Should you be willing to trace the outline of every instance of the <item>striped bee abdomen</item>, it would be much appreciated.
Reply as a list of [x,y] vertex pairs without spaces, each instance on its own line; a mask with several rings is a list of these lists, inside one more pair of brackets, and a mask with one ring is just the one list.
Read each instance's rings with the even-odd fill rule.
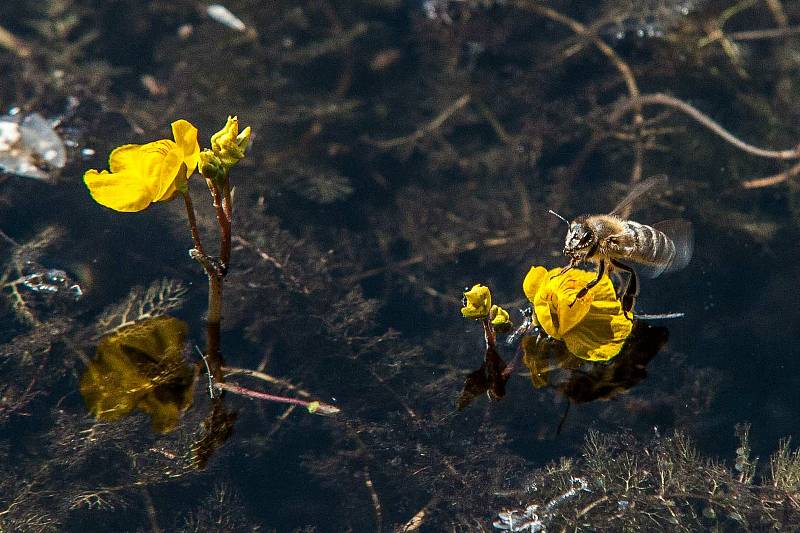
[[642,265],[639,269],[640,273],[647,277],[655,277],[665,272],[677,271],[686,267],[692,257],[694,242],[692,226],[689,221],[681,219],[671,219],[654,224],[650,226],[631,221],[625,221],[625,225],[634,241],[632,248],[628,252],[625,258]]
[[644,264],[663,269],[669,268],[675,256],[676,248],[673,240],[663,232],[650,226],[631,221],[626,221],[625,223],[632,233],[634,240],[635,246],[628,256],[628,259]]

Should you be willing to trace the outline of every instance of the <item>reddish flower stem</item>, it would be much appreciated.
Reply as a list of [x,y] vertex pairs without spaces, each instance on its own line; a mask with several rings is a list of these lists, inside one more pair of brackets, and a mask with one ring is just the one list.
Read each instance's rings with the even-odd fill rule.
[[190,195],[188,190],[182,194],[184,199],[192,236],[195,248],[200,254],[205,255],[205,252],[200,239],[195,213]]
[[222,211],[224,216],[225,224],[223,228],[223,233],[221,247],[221,261],[226,271],[230,262],[231,246],[232,207],[232,200],[230,184],[226,173],[224,184],[222,190]]
[[307,409],[311,412],[316,414],[331,415],[339,413],[340,409],[338,407],[322,402],[311,402],[293,398],[273,395],[257,391],[229,383],[219,382],[215,382],[214,387],[219,389],[251,398],[299,406]]
[[213,180],[206,178],[207,184],[212,196],[217,220],[220,227],[220,257],[222,276],[227,270],[230,258],[231,242],[231,234],[230,207],[226,210],[223,204],[228,202],[224,202],[224,194],[220,189],[218,184]]

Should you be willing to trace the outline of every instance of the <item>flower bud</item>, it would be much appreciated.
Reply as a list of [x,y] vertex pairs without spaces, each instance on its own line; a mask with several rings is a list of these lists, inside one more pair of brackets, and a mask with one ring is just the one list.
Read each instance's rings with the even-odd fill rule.
[[513,326],[512,322],[511,322],[509,313],[501,307],[496,305],[492,305],[489,315],[492,325],[497,332],[501,333],[509,331]]
[[475,319],[483,319],[488,317],[491,309],[491,294],[488,288],[480,284],[476,284],[469,290],[463,293],[463,306],[461,310],[462,315],[466,318]]
[[229,168],[234,165],[245,156],[245,152],[249,143],[251,131],[249,125],[240,134],[238,123],[238,117],[229,115],[225,127],[216,133],[211,138],[211,144],[213,152],[219,159],[224,166]]
[[198,168],[202,176],[213,181],[218,181],[224,178],[225,172],[225,167],[219,157],[212,151],[208,149],[205,149],[200,152]]

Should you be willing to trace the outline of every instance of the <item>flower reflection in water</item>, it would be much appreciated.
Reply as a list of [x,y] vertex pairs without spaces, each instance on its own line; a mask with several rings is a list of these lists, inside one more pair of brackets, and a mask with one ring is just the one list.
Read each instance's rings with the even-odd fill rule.
[[113,421],[129,415],[136,409],[151,415],[152,428],[155,432],[164,433],[175,428],[182,414],[192,403],[192,389],[196,372],[183,360],[184,344],[187,331],[187,323],[172,317],[160,316],[142,320],[111,333],[102,338],[97,347],[96,358],[90,362],[80,381],[80,391],[91,414],[100,420]]
[[636,321],[631,334],[626,341],[618,355],[608,362],[588,362],[571,354],[563,343],[550,342],[534,337],[525,337],[522,343],[523,361],[530,371],[532,384],[536,388],[553,387],[576,403],[584,403],[599,399],[607,399],[627,390],[639,383],[647,376],[646,367],[667,341],[668,332],[666,328]]

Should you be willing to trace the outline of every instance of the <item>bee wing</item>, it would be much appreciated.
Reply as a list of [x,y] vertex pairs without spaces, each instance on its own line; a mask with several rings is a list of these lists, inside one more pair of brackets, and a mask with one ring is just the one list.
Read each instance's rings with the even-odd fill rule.
[[637,199],[652,188],[658,186],[662,187],[666,185],[668,181],[668,177],[664,174],[660,174],[649,177],[645,180],[640,182],[634,186],[609,214],[615,215],[633,203]]
[[637,265],[639,273],[648,278],[654,278],[664,273],[680,270],[687,266],[693,254],[694,238],[692,225],[690,221],[683,219],[669,219],[652,225],[653,228],[663,233],[671,240],[675,247],[674,253],[670,259],[658,265],[651,265],[641,264]]

